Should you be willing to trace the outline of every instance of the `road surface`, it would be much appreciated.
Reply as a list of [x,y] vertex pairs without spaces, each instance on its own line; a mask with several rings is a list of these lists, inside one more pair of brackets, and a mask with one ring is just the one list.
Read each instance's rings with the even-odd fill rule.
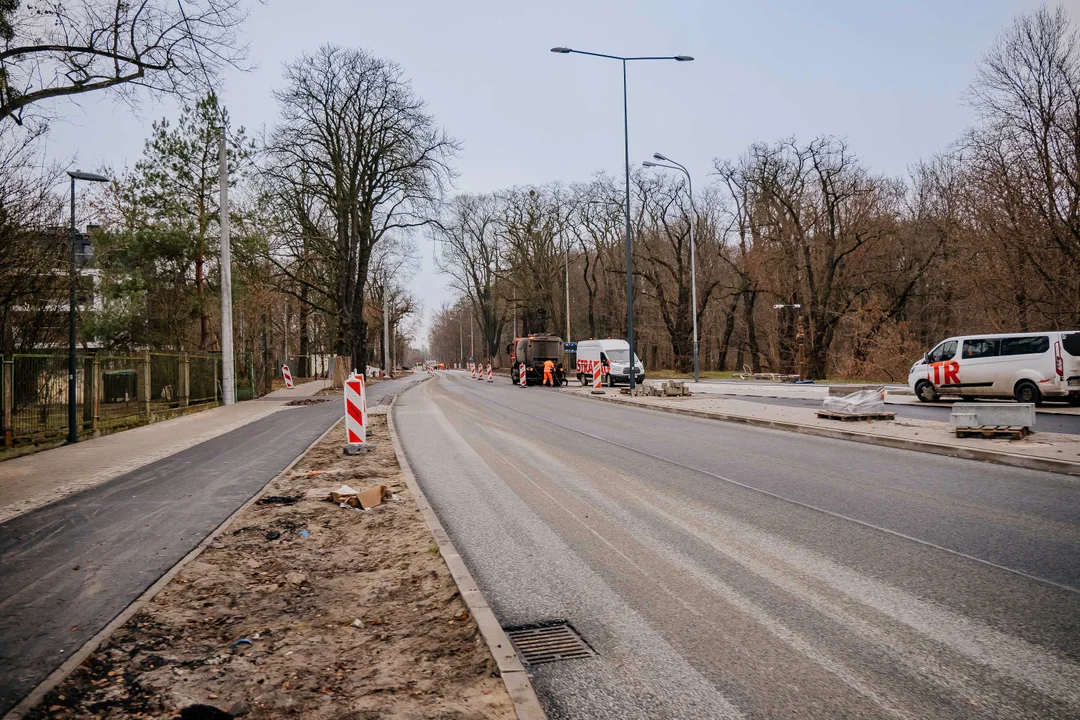
[[[337,401],[280,411],[81,493],[0,524],[0,714],[6,712],[218,526],[343,415],[343,405]],[[368,387],[368,406],[422,378],[408,375],[401,379]]]
[[1069,477],[628,408],[546,389],[477,382],[456,372],[400,395],[394,420],[418,480],[504,627],[568,620],[598,653],[594,658],[533,666],[535,687],[551,718],[1077,718],[1080,710],[1080,483]]

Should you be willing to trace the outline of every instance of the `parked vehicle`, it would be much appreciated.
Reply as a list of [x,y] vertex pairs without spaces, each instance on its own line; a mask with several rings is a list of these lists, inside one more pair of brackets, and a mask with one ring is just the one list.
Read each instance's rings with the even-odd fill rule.
[[1066,400],[1071,404],[1080,406],[1080,331],[1053,331],[1033,333],[989,334],[948,338],[940,343],[912,366],[909,372],[908,385],[922,402],[936,401],[943,394],[958,395],[965,400],[979,398],[1014,398],[1018,401],[1040,405],[1044,399]]
[[562,361],[563,349],[562,339],[557,336],[548,334],[534,334],[527,337],[517,338],[505,348],[511,359],[511,380],[514,385],[519,384],[520,366],[523,362],[526,367],[526,384],[540,384],[543,380],[544,361],[551,360],[555,363],[555,379],[558,384],[566,385],[566,372]]
[[[618,383],[629,383],[630,373],[629,345],[627,341],[619,339],[582,340],[577,343],[577,378],[583,386],[591,384],[593,363],[599,361],[605,369],[605,379],[609,387],[613,387]],[[645,379],[645,371],[643,363],[635,354],[634,360],[635,376],[635,384],[643,383]]]

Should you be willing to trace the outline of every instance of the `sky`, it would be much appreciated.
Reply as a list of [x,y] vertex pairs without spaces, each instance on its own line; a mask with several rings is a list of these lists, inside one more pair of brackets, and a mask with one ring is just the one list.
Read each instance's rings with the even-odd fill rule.
[[[278,112],[271,91],[282,86],[281,65],[324,44],[360,47],[400,64],[440,125],[462,143],[454,192],[487,192],[522,184],[587,180],[596,172],[623,173],[622,90],[619,62],[577,55],[551,54],[554,45],[617,55],[692,55],[695,62],[633,62],[628,73],[630,162],[639,163],[657,151],[688,166],[699,188],[711,182],[713,160],[738,157],[751,143],[793,137],[803,142],[824,134],[846,138],[853,150],[872,171],[903,176],[914,162],[946,149],[974,120],[964,98],[982,56],[1016,15],[1040,6],[1036,0],[756,0],[590,0],[533,2],[418,0],[382,2],[347,0],[271,0],[254,6],[242,32],[249,42],[254,71],[229,73],[219,94],[235,120],[254,132],[272,128]],[[49,134],[48,156],[84,169],[131,166],[138,159],[152,120],[179,114],[175,101],[145,102],[136,111],[102,96],[85,96]],[[425,305],[424,340],[430,314],[453,295],[434,266],[432,243],[419,237],[421,266],[410,287]],[[1080,0],[1064,0],[1074,19],[1080,22]]]

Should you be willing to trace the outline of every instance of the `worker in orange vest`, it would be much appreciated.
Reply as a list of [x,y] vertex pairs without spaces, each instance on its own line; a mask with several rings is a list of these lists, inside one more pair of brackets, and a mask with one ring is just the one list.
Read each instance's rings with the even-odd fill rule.
[[554,377],[555,363],[549,359],[543,363],[543,385],[550,385],[554,388]]

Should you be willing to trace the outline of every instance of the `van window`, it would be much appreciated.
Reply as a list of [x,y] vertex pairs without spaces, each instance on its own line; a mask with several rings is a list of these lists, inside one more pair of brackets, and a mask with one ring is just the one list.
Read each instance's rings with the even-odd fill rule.
[[1049,348],[1049,336],[1033,337],[1002,338],[1000,352],[1001,356],[1032,354],[1041,354],[1047,352]]
[[1000,340],[991,338],[975,339],[965,340],[962,358],[969,359],[991,357],[999,356]]
[[1080,333],[1069,333],[1067,334],[1062,334],[1062,345],[1067,353],[1073,356],[1080,356]]
[[[629,362],[629,349],[611,349],[608,353],[611,360],[617,363],[626,364]],[[641,363],[635,352],[635,359],[637,364]]]
[[957,347],[957,341],[953,340],[942,343],[929,354],[929,362],[933,363],[951,360],[955,355]]

